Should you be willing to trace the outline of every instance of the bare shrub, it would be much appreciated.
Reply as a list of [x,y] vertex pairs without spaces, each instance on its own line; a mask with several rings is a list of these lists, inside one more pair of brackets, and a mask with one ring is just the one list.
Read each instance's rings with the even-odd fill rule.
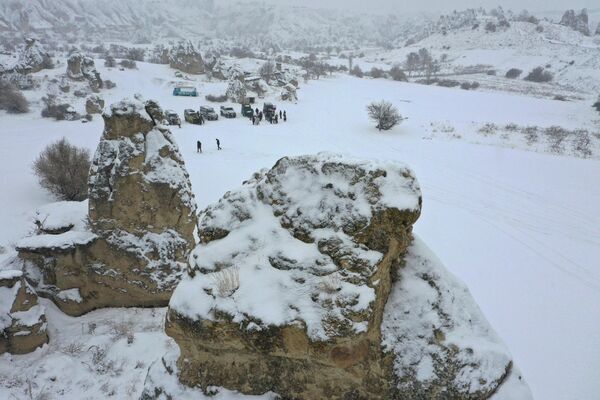
[[120,63],[119,65],[124,68],[127,69],[137,69],[137,65],[136,61],[127,59],[123,59]]
[[383,78],[384,75],[384,71],[381,69],[376,67],[372,67],[370,74],[371,77],[376,79]]
[[205,98],[206,100],[212,102],[216,102],[220,103],[225,102],[229,99],[228,98],[226,94],[220,95],[213,95],[209,94],[205,96]]
[[104,87],[107,89],[111,89],[116,87],[116,85],[113,81],[109,80],[105,80],[104,83]]
[[364,77],[364,73],[361,68],[357,65],[350,70],[350,75],[360,78],[362,78]]
[[514,132],[518,130],[518,126],[517,125],[513,123],[508,123],[504,128],[505,130],[510,132]]
[[119,340],[126,337],[128,344],[132,344],[135,339],[135,335],[132,323],[128,321],[124,321],[112,324],[112,331],[114,340]]
[[558,126],[552,126],[545,129],[544,133],[548,139],[550,144],[550,151],[561,154],[564,150],[563,143],[569,134],[569,132],[563,128]]
[[259,67],[258,73],[262,79],[263,79],[269,84],[275,72],[275,63],[271,61],[268,61],[263,64]]
[[505,77],[511,79],[515,79],[519,77],[522,73],[523,72],[521,69],[515,68],[511,68],[506,72]]
[[485,136],[489,136],[493,135],[497,133],[498,128],[495,124],[491,123],[487,123],[478,129],[478,134],[479,133]]
[[549,82],[553,80],[553,74],[549,71],[545,70],[544,67],[539,66],[533,69],[524,79],[524,80],[532,82],[541,83]]
[[80,354],[83,350],[83,343],[73,342],[71,343],[70,343],[62,349],[63,352],[67,354],[75,356],[76,355]]
[[213,277],[217,292],[217,296],[224,298],[231,296],[238,289],[240,285],[239,272],[239,268],[235,267],[230,267],[219,271],[214,274],[213,273]]
[[398,66],[395,66],[390,69],[389,73],[391,78],[395,81],[407,81],[407,77],[403,70]]
[[456,81],[457,80],[444,79],[440,79],[437,83],[437,85],[443,87],[447,87],[451,88],[452,87],[456,87],[461,85],[460,82]]
[[478,88],[479,88],[480,84],[477,82],[464,82],[459,86],[464,90],[474,90]]
[[573,145],[573,152],[578,156],[583,158],[587,158],[592,156],[591,143],[591,138],[588,131],[582,130],[576,132],[576,136]]
[[[75,111],[71,105],[66,103],[59,104],[56,95],[48,95],[42,98],[42,102],[45,104],[41,112],[41,116],[45,118],[53,118],[60,121],[63,120],[76,120],[80,118],[79,114]],[[87,95],[83,92],[83,96]]]
[[105,59],[104,66],[108,68],[113,68],[117,66],[117,63],[114,57],[110,55],[107,55]]
[[90,154],[88,150],[71,145],[65,138],[60,140],[47,146],[40,154],[33,164],[33,170],[38,179],[41,186],[60,199],[65,200],[80,201],[87,198],[87,188],[88,174],[90,166]]
[[13,84],[0,80],[0,110],[5,110],[9,113],[26,113],[29,111],[29,107],[28,103],[26,99],[18,88]]
[[538,128],[534,126],[530,126],[530,127],[523,128],[521,131],[522,133],[525,137],[527,144],[531,146],[532,145],[538,141],[539,137],[538,132]]
[[597,102],[593,104],[593,106],[596,110],[600,112],[600,96]]
[[376,127],[379,131],[385,130],[389,130],[400,123],[403,119],[398,110],[392,103],[382,100],[383,101],[370,103],[367,107],[368,117],[377,124]]
[[553,100],[560,101],[567,101],[566,97],[563,95],[555,95],[553,98]]

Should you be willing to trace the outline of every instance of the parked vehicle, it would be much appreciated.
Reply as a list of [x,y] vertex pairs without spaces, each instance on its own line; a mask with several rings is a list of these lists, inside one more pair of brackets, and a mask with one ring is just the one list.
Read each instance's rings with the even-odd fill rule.
[[236,118],[237,115],[233,108],[234,107],[226,106],[221,106],[220,109],[220,115],[226,118]]
[[176,125],[180,127],[181,127],[181,120],[178,114],[175,112],[171,110],[166,110],[165,113],[166,118],[168,125]]
[[251,105],[249,104],[242,104],[241,109],[241,115],[244,117],[250,118],[254,115],[254,111]]
[[218,120],[218,116],[213,107],[205,106],[201,106],[199,112],[204,118],[206,120],[213,121]]
[[198,93],[195,87],[191,86],[178,86],[173,89],[173,95],[176,96],[184,96],[197,97]]
[[271,103],[264,103],[263,109],[263,113],[267,119],[270,117],[274,116],[274,115],[276,112],[276,106]]
[[192,109],[186,109],[184,112],[184,118],[186,122],[193,124],[201,124],[201,121],[200,114],[196,111]]

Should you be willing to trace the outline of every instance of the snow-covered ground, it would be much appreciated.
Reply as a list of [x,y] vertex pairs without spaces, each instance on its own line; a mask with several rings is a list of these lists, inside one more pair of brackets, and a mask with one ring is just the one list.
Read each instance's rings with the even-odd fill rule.
[[[600,389],[600,270],[597,260],[600,256],[600,201],[598,149],[591,159],[581,159],[565,154],[550,154],[544,145],[528,147],[520,133],[510,133],[495,142],[479,132],[485,124],[549,127],[553,125],[599,133],[598,117],[588,100],[564,102],[493,92],[460,90],[341,76],[301,85],[299,104],[276,103],[288,113],[288,123],[252,125],[247,119],[221,120],[201,126],[185,124],[173,131],[187,165],[200,208],[218,200],[224,192],[238,186],[256,170],[273,165],[282,156],[331,151],[359,157],[403,161],[414,170],[422,187],[424,203],[422,216],[414,229],[452,272],[465,281],[482,310],[512,352],[536,398],[555,400],[595,400]],[[65,135],[74,144],[94,150],[102,133],[103,121],[97,117],[91,123],[57,122],[39,117],[39,105],[34,104],[32,113],[18,116],[0,114],[3,143],[0,147],[0,245],[6,248],[0,262],[12,256],[11,245],[29,231],[35,208],[54,200],[37,185],[29,166],[47,144]],[[23,379],[55,366],[50,362],[83,329],[84,357],[93,357],[95,336],[88,334],[85,325],[95,319],[136,320],[135,311],[103,310],[72,320],[55,311],[48,313],[51,345],[30,356],[0,356],[0,397],[11,394],[10,386],[17,373]],[[183,114],[183,108],[198,108],[207,93],[219,94],[226,89],[223,83],[198,82],[201,98],[172,98],[170,81],[174,81],[173,69],[139,62],[137,72],[99,69],[104,79],[116,81],[118,88],[102,93],[108,104],[137,92]],[[366,103],[382,99],[394,102],[408,119],[390,133],[378,133],[365,114]],[[145,368],[170,347],[157,327],[148,344],[137,348]],[[52,371],[60,379],[68,379],[77,366]],[[132,394],[139,394],[141,374],[131,374]],[[204,154],[196,154],[196,140],[202,141]],[[135,397],[118,388],[116,398]],[[215,138],[220,138],[223,151],[216,150]],[[82,398],[69,391],[61,398]],[[57,332],[60,325],[68,326],[71,331]],[[41,93],[27,93],[34,102]],[[82,389],[91,383],[82,378]],[[126,351],[116,347],[123,339],[109,351]],[[93,385],[102,386],[103,378]],[[140,343],[141,333],[133,343]]]

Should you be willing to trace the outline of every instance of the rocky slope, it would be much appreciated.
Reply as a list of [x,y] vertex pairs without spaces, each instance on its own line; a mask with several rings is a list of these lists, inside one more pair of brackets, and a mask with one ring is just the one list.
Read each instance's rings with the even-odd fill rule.
[[98,307],[115,306],[158,306],[166,304],[185,267],[188,253],[195,243],[193,232],[196,224],[195,203],[187,172],[171,133],[160,125],[155,125],[155,121],[162,121],[162,112],[156,103],[133,100],[114,104],[104,113],[105,129],[92,163],[89,179],[89,210],[85,207],[88,203],[61,203],[46,207],[39,212],[37,235],[23,239],[17,246],[20,257],[25,264],[30,279],[36,282],[40,292],[52,298],[63,311],[72,315],[78,315]]
[[178,395],[173,385],[163,383],[175,374],[182,384],[207,390],[214,385],[252,395],[274,392],[286,398],[315,399],[441,398],[464,399],[485,399],[496,393],[513,374],[511,357],[486,322],[464,288],[427,254],[423,255],[421,242],[413,242],[412,225],[420,215],[422,194],[412,172],[402,164],[365,162],[327,154],[320,155],[281,159],[272,169],[260,172],[200,214],[199,231],[201,243],[190,256],[190,270],[173,294],[167,315],[166,332],[178,342],[180,353],[176,366],[165,360],[150,371],[143,399]]

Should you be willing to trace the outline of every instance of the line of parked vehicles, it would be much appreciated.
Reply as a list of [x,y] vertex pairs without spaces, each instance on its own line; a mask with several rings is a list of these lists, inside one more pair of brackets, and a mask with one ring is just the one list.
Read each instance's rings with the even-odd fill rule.
[[[191,109],[184,109],[184,119],[187,123],[200,125],[207,121],[217,121],[219,116],[229,119],[237,118],[237,114],[233,107],[229,106],[221,106],[219,110],[219,114],[217,114],[214,108],[209,106],[201,106],[198,111]],[[176,125],[181,127],[181,120],[178,114],[172,110],[166,110],[165,112],[166,120],[169,125]],[[250,104],[243,104],[241,107],[241,115],[244,117],[251,118],[254,114],[254,110]],[[271,103],[264,103],[263,110],[263,114],[275,114],[276,107]]]

